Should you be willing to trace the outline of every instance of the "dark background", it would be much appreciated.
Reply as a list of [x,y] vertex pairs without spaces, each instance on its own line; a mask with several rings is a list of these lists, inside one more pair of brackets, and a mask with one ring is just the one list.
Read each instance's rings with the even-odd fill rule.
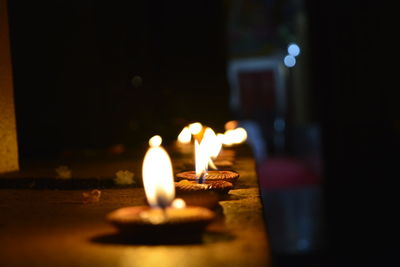
[[[19,145],[22,157],[54,156],[67,149],[104,148],[120,143],[134,147],[147,141],[149,136],[157,133],[171,140],[187,122],[198,120],[217,128],[233,116],[228,107],[229,90],[226,78],[226,63],[229,44],[226,37],[227,16],[223,1],[194,1],[9,1],[11,35]],[[390,64],[394,62],[396,31],[390,13],[391,7],[380,1],[309,1],[304,1],[309,22],[311,97],[315,119],[321,125],[324,162],[324,198],[326,209],[327,248],[317,258],[328,258],[330,263],[317,262],[314,266],[344,266],[365,262],[382,264],[393,259],[397,251],[399,221],[395,219],[399,204],[397,187],[400,122],[396,77]],[[133,76],[141,76],[141,82],[132,83]]]
[[398,95],[393,63],[395,57],[392,48],[394,40],[394,17],[390,11],[393,7],[382,1],[332,1],[328,3],[320,1],[307,1],[310,21],[313,80],[313,86],[320,89],[315,90],[322,134],[325,169],[325,181],[324,185],[326,213],[327,238],[330,255],[337,258],[336,262],[338,266],[357,266],[361,265],[381,266],[390,264],[395,258],[396,251],[399,247],[397,242],[399,235],[399,220],[395,219],[398,204],[397,171],[400,130],[400,111],[398,103]]
[[168,139],[175,138],[185,124],[194,121],[201,121],[211,126],[222,125],[228,116],[228,89],[225,74],[225,46],[223,1],[177,2],[158,1],[9,1],[16,104],[20,151],[23,157],[54,156],[66,149],[102,149],[118,144],[134,147],[145,142],[154,134],[159,134]]

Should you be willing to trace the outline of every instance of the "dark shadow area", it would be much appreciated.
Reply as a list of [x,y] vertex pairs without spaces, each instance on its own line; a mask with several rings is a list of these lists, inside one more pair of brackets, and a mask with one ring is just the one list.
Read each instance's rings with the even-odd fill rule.
[[315,252],[313,253],[290,254],[275,254],[273,261],[273,266],[281,266],[312,267],[321,267],[336,266],[331,264],[335,263],[327,257],[327,256],[320,252]]
[[321,126],[321,136],[324,159],[324,178],[323,186],[325,211],[326,243],[326,251],[330,258],[337,258],[336,266],[363,266],[356,261],[361,260],[363,264],[370,266],[386,265],[382,263],[396,260],[393,251],[398,250],[399,222],[396,212],[397,182],[392,173],[397,173],[397,163],[393,152],[399,149],[400,131],[398,125],[400,114],[399,106],[394,99],[398,99],[398,91],[393,84],[393,70],[390,57],[384,56],[387,47],[391,42],[395,29],[391,12],[392,6],[386,2],[366,1],[337,1],[324,5],[317,1],[307,1],[307,5],[310,22],[310,33],[312,49],[310,65],[313,71],[313,80],[314,96],[317,103],[318,116]]
[[206,231],[208,232],[196,234],[172,235],[154,235],[150,233],[143,233],[143,235],[133,235],[131,236],[124,234],[119,233],[103,235],[94,237],[89,240],[92,242],[102,244],[127,245],[146,245],[150,246],[165,245],[192,245],[209,244],[221,242],[228,242],[234,240],[234,236],[228,233],[224,232]]
[[79,150],[107,150],[117,146],[133,149],[140,148],[153,134],[160,134],[166,143],[170,140],[175,140],[180,131],[188,122],[201,121],[215,128],[224,123],[229,116],[228,99],[229,90],[225,74],[225,14],[223,1],[203,1],[196,3],[181,1],[126,1],[118,3],[74,0],[68,1],[9,1],[9,14],[19,148],[21,159],[57,157]]
[[105,179],[87,178],[65,179],[58,179],[53,177],[47,178],[3,178],[3,176],[0,180],[0,189],[24,189],[47,190],[51,190],[55,189],[64,190],[71,190],[94,189],[109,189],[114,188],[116,189],[138,187],[133,185],[119,185],[115,183],[114,179]]

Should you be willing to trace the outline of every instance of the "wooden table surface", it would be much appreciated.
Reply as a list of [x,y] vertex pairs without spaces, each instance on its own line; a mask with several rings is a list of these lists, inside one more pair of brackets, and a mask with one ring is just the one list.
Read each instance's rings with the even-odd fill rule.
[[271,266],[271,259],[263,216],[261,202],[255,169],[255,163],[251,156],[238,155],[233,169],[241,174],[235,189],[231,190],[228,199],[219,202],[220,206],[216,211],[219,216],[208,228],[199,241],[185,243],[150,243],[121,238],[116,232],[115,228],[105,221],[105,214],[120,207],[144,204],[145,199],[143,187],[102,189],[100,203],[82,204],[82,193],[88,190],[22,189],[0,189],[0,266],[7,266],[140,266],[161,266],[165,267],[200,266]]

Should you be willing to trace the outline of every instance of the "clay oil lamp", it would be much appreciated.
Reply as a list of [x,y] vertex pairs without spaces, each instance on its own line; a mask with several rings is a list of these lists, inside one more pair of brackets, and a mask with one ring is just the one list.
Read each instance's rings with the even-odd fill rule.
[[[221,182],[228,182],[233,186],[238,178],[239,178],[239,174],[237,172],[229,170],[217,170],[217,166],[214,164],[213,159],[217,158],[221,150],[222,145],[212,129],[208,127],[205,131],[204,136],[200,143],[195,140],[195,170],[181,172],[176,175],[176,179],[178,182],[184,180],[195,182],[198,184],[211,184],[217,182],[219,182],[213,187],[217,187],[221,185]],[[208,166],[209,167],[215,170],[208,170]]]
[[[239,176],[239,173],[233,171],[217,170],[215,165],[211,159],[217,156],[221,148],[221,145],[215,135],[211,128],[207,128],[204,133],[204,137],[200,143],[195,139],[195,170],[181,172],[175,175],[175,180],[176,178],[175,187],[178,195],[187,201],[194,203],[206,203],[212,207],[212,205],[218,205],[218,201],[225,198],[229,191],[234,185]],[[208,171],[208,167],[215,169]]]
[[161,138],[157,138],[152,140],[150,147],[145,155],[142,169],[143,183],[148,206],[138,206],[124,207],[113,211],[106,216],[107,221],[116,227],[122,233],[140,237],[144,235],[149,235],[158,237],[163,236],[177,237],[180,235],[184,235],[196,233],[198,234],[205,230],[206,226],[213,221],[215,217],[215,213],[205,207],[187,205],[183,200],[175,197],[175,189],[173,177],[173,170],[170,158],[167,152],[161,145]]

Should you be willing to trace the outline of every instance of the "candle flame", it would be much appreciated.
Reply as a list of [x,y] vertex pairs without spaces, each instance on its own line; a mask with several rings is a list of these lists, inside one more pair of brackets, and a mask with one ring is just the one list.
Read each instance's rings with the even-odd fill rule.
[[208,165],[211,169],[217,170],[218,168],[217,167],[211,158],[209,158]]
[[236,128],[237,128],[238,124],[239,124],[237,120],[232,120],[227,122],[226,122],[224,126],[225,128],[225,130],[232,130]]
[[221,144],[226,144],[225,138],[226,139],[224,134],[222,133],[218,133],[217,136],[217,138]]
[[234,130],[234,134],[233,139],[235,144],[239,144],[245,142],[247,139],[247,133],[245,129],[240,127],[235,129]]
[[247,139],[247,133],[245,129],[240,127],[239,128],[227,130],[224,134],[218,134],[217,137],[223,145],[230,146],[237,144],[240,144],[246,141]]
[[161,136],[157,135],[153,136],[153,137],[149,139],[149,143],[150,147],[157,147],[161,145],[162,144],[162,140]]
[[143,182],[144,187],[147,199],[150,206],[155,207],[159,207],[164,208],[170,205],[173,200],[175,196],[175,189],[174,184],[172,164],[170,158],[168,154],[163,147],[159,146],[149,148],[144,158],[142,170]]
[[204,133],[203,140],[202,138],[202,143],[204,142],[207,147],[208,152],[209,150],[210,157],[214,158],[215,159],[219,154],[221,150],[222,146],[222,144],[213,130],[209,127],[207,127]]
[[200,122],[197,122],[189,124],[189,127],[188,125],[190,132],[194,135],[196,135],[200,133],[203,127],[201,123]]
[[207,127],[204,133],[203,137],[202,142],[201,142],[208,154],[208,166],[211,168],[216,170],[217,168],[213,161],[213,159],[217,158],[221,150],[222,146],[222,144],[215,133],[211,128]]
[[203,138],[199,144],[197,140],[195,140],[195,157],[196,177],[200,179],[200,178],[204,178],[207,173],[208,167],[213,169],[217,169],[212,159],[215,159],[219,154],[222,147],[222,144],[215,133],[211,128],[207,127],[204,132]]
[[200,145],[196,139],[195,142],[195,167],[196,177],[199,178],[203,177],[207,172],[208,165],[209,159],[209,155],[207,152],[205,144],[206,143],[200,142]]
[[191,134],[192,134],[188,126],[184,127],[183,129],[178,136],[178,142],[182,143],[183,144],[189,144],[191,141],[191,136],[192,138]]

